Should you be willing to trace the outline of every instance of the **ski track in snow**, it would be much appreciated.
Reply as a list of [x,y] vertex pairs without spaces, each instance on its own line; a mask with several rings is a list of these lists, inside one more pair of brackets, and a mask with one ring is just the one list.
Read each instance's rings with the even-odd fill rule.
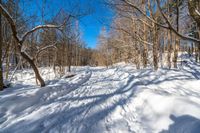
[[[77,71],[77,75],[71,78],[66,79],[62,78],[58,80],[49,80],[47,86],[43,88],[40,88],[33,85],[24,85],[28,82],[27,80],[21,81],[23,85],[16,85],[0,94],[0,132],[12,133],[13,131],[17,133],[25,132],[62,133],[123,133],[149,133],[160,132],[160,133],[188,131],[187,133],[200,131],[200,91],[198,90],[200,85],[199,78],[200,74],[195,71],[200,71],[200,66],[191,62],[191,63],[183,67],[182,70],[175,70],[159,69],[156,73],[151,69],[138,70],[134,69],[131,65],[119,64],[108,69],[101,67],[93,68],[87,67],[82,70]],[[34,81],[34,78],[28,78],[28,80]],[[193,129],[188,128],[189,123],[193,123],[189,126]],[[188,107],[192,110],[187,110]],[[28,71],[26,74],[30,75]]]

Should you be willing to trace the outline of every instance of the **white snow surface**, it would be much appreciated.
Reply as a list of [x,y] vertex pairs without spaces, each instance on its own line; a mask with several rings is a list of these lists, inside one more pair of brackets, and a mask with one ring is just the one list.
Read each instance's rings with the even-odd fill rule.
[[69,78],[56,78],[51,69],[41,68],[42,75],[48,85],[42,88],[36,86],[33,72],[28,70],[15,74],[13,87],[7,89],[0,93],[0,133],[27,133],[31,132],[36,133],[109,133],[200,133],[200,66],[193,61],[189,61],[178,69],[169,70],[164,68],[157,71],[150,69],[137,70],[130,64],[120,63],[108,68],[100,67],[79,67],[73,70],[77,74],[73,77]]

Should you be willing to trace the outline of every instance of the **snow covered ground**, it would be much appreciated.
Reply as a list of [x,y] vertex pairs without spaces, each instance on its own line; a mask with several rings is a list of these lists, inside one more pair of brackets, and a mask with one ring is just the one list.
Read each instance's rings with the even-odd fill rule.
[[48,132],[53,133],[125,133],[182,133],[200,133],[200,66],[191,60],[179,69],[160,69],[156,72],[151,69],[137,70],[130,64],[120,63],[107,69],[102,67],[84,67],[75,69],[76,76],[69,78],[54,78],[53,70],[41,69],[43,76],[47,82],[47,86],[43,88],[35,87],[35,79],[32,71],[28,70],[21,73],[19,72],[15,75],[13,87],[7,89],[0,93],[0,133],[25,133],[32,132],[37,133],[41,132],[44,133]]

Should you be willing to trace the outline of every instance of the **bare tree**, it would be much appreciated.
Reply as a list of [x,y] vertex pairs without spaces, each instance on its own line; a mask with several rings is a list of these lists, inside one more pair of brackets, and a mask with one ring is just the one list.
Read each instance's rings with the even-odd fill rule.
[[[150,16],[146,15],[147,14],[138,7],[128,0],[122,0],[121,1],[125,3],[123,4],[127,4],[124,6],[129,6],[135,9],[143,15],[150,21],[154,23],[158,26],[162,28],[163,28],[167,29],[171,31],[179,37],[184,40],[187,40],[199,43],[200,41],[199,39],[187,36],[182,34],[175,29],[170,22],[167,17],[162,10],[160,2],[160,0],[156,0],[157,5],[158,9],[159,10],[167,25],[162,24],[157,22],[152,18]],[[191,0],[192,3],[196,2],[196,0]],[[200,13],[199,15],[197,11],[197,14],[195,15],[200,16]]]
[[[3,90],[3,85],[4,87],[3,82],[3,74],[2,61],[2,49],[3,43],[2,30],[2,18],[0,13],[0,58],[1,56],[0,61],[0,90]],[[0,4],[3,2],[0,0]]]
[[0,13],[5,17],[9,24],[11,28],[13,35],[13,36],[17,43],[17,47],[19,51],[21,56],[28,62],[33,69],[35,73],[36,78],[40,83],[40,85],[41,87],[45,86],[45,83],[41,76],[37,67],[33,59],[34,58],[32,58],[24,51],[22,49],[25,39],[34,32],[39,30],[42,29],[56,28],[57,29],[62,28],[64,24],[63,24],[59,26],[53,25],[41,25],[37,26],[31,30],[23,34],[24,35],[20,38],[18,35],[18,34],[15,22],[14,21],[11,16],[4,7],[0,4]]

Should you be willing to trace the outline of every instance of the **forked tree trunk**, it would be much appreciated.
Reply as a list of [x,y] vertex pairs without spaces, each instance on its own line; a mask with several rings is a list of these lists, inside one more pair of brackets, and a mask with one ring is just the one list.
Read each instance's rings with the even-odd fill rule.
[[37,80],[40,82],[40,86],[43,87],[45,86],[45,83],[41,76],[37,67],[34,62],[35,61],[31,59],[26,53],[22,52],[20,52],[21,56],[28,62],[33,69],[34,72]]
[[[40,86],[42,87],[45,86],[45,83],[41,76],[35,63],[34,60],[29,57],[26,53],[21,51],[22,47],[24,42],[27,37],[28,36],[36,31],[40,30],[41,29],[47,29],[52,28],[57,29],[62,27],[65,23],[59,26],[48,24],[50,25],[41,25],[37,26],[31,30],[27,32],[20,38],[19,39],[18,34],[16,26],[14,21],[11,16],[5,8],[4,9],[2,5],[0,7],[0,14],[4,16],[7,20],[10,26],[11,26],[11,31],[12,29],[13,36],[17,43],[16,44],[18,45],[16,45],[21,55],[30,65],[33,69],[37,80],[40,82]],[[1,85],[1,80],[3,80],[2,75],[2,69],[0,68],[0,89],[2,88],[1,86],[2,84]],[[2,46],[1,40],[2,42],[1,33],[0,35],[0,51],[2,52],[1,46]],[[71,16],[69,14],[68,20]],[[2,62],[0,60],[0,67]],[[1,52],[0,55],[2,55]],[[1,22],[0,24],[1,26]],[[1,0],[0,1],[1,3]]]

